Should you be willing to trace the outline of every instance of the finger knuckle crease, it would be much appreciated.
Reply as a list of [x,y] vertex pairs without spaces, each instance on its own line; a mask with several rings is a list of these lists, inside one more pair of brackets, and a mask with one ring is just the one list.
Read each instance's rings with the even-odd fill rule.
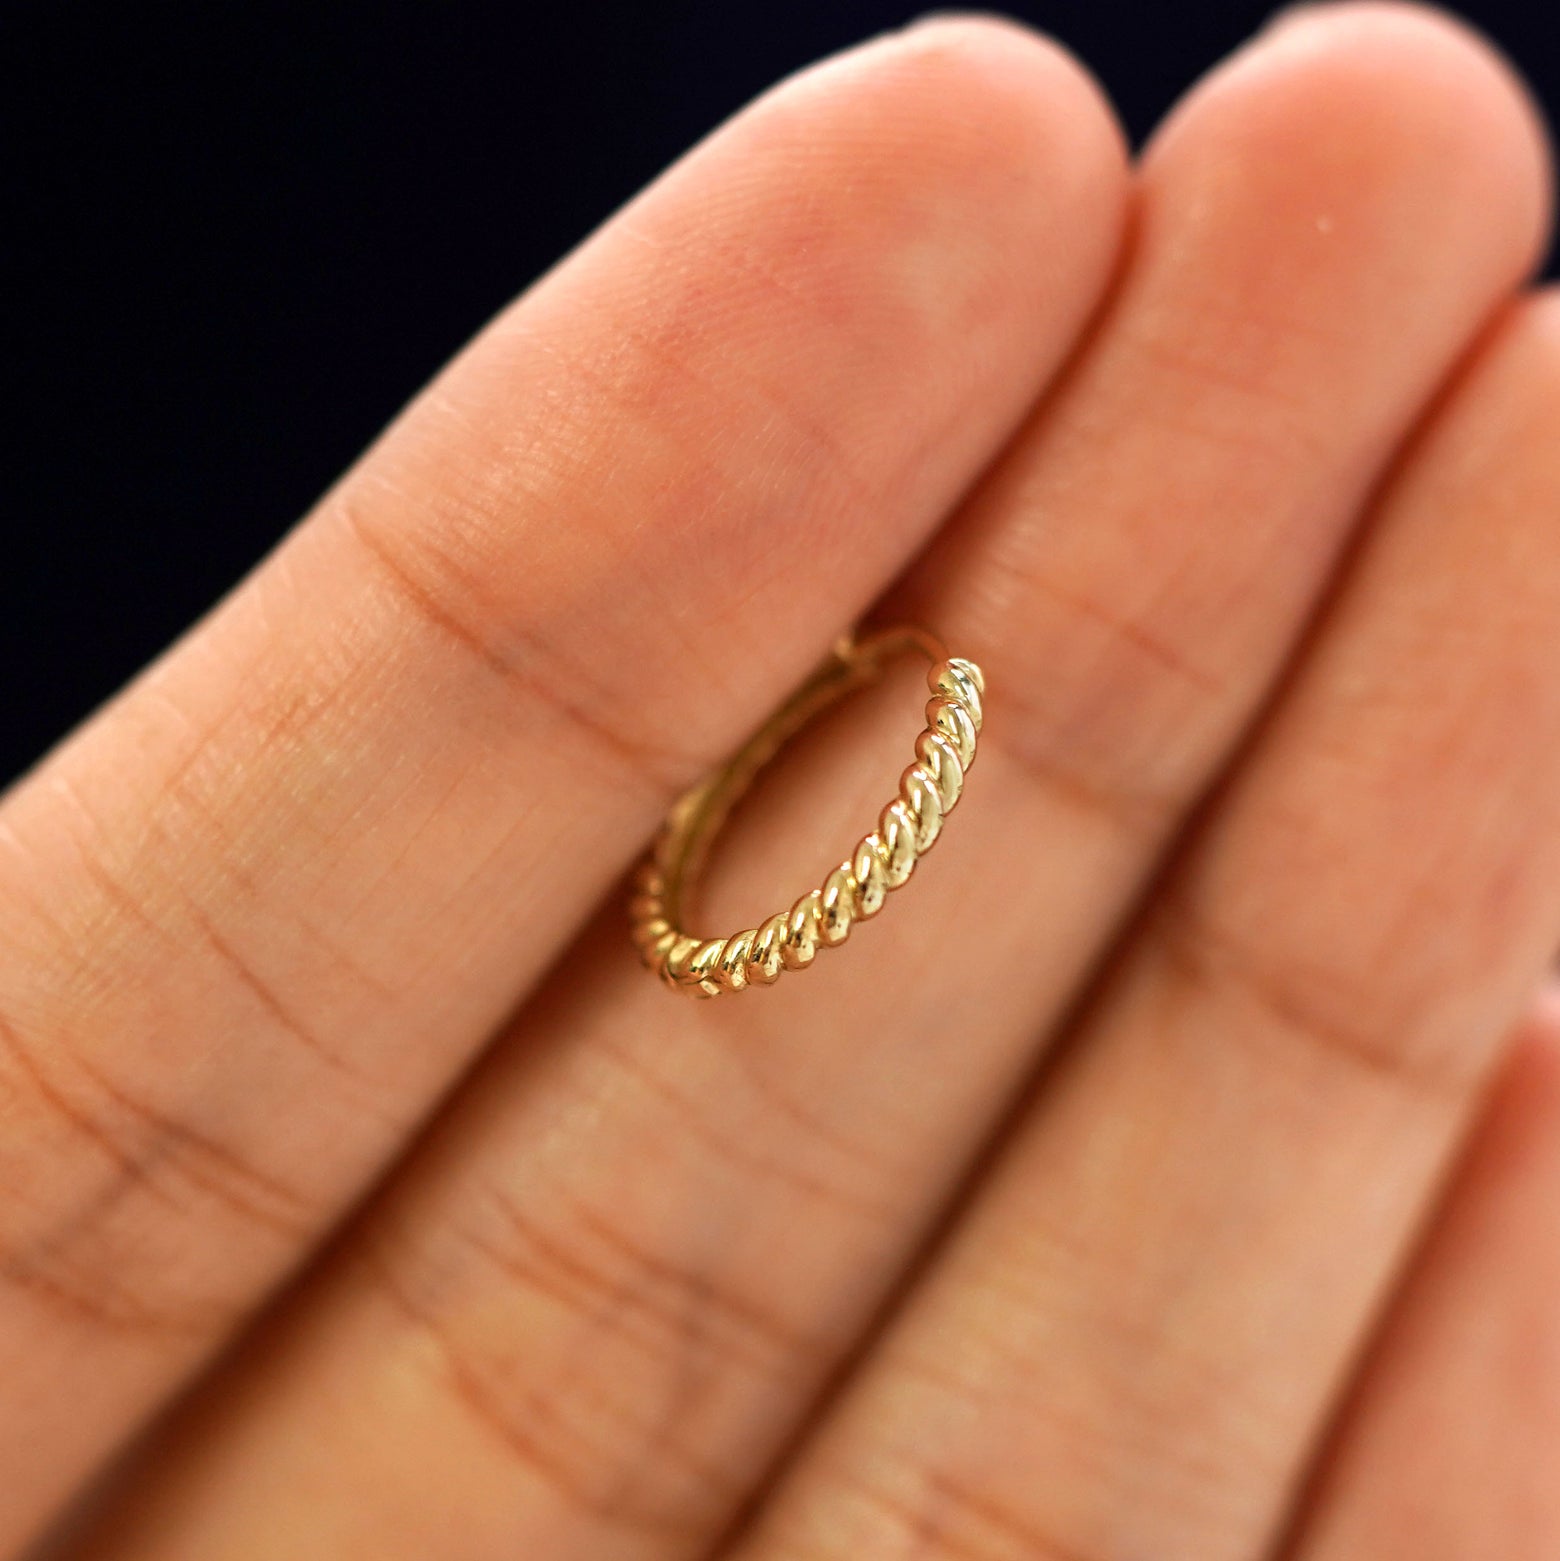
[[[454,1316],[421,1288],[392,1249],[382,1242],[368,1257],[368,1269],[397,1310],[434,1343],[454,1399],[520,1464],[584,1514],[635,1535],[667,1543],[690,1543],[699,1527],[688,1515],[691,1495],[738,1490],[732,1475],[688,1445],[678,1433],[678,1415],[638,1417],[620,1404],[606,1410],[595,1394],[576,1394],[567,1378],[548,1386],[533,1361],[497,1362],[489,1349],[471,1344]],[[529,1272],[522,1277],[528,1285],[537,1282]],[[490,1248],[489,1259],[502,1262]]]
[[668,747],[657,733],[637,730],[627,708],[597,687],[589,686],[578,668],[563,665],[557,652],[507,618],[501,635],[490,626],[499,615],[482,604],[482,592],[466,571],[426,540],[418,545],[391,542],[386,530],[375,523],[345,491],[332,501],[336,513],[367,559],[414,620],[420,622],[492,676],[517,690],[562,726],[585,740],[595,752],[607,755],[622,774],[660,795],[680,789],[699,760]]
[[950,1561],[1104,1561],[1101,1557],[1067,1544],[1041,1526],[1038,1519],[980,1488],[979,1483],[948,1467],[916,1463],[896,1474],[852,1471],[837,1475],[844,1487],[880,1513],[889,1530],[871,1552]]
[[1416,1015],[1412,1004],[1395,997],[1389,978],[1348,970],[1335,961],[1310,965],[1281,946],[1267,952],[1195,905],[1190,895],[1167,889],[1156,910],[1156,942],[1178,985],[1194,995],[1223,989],[1238,991],[1272,1022],[1270,1026],[1236,1026],[1237,1033],[1258,1044],[1264,1039],[1301,1038],[1313,1054],[1334,1060],[1355,1073],[1412,1093],[1434,1098],[1460,1098],[1473,1083],[1472,1063],[1435,1053],[1415,1043]]
[[829,1209],[849,1214],[875,1225],[895,1217],[893,1207],[835,1179],[826,1179],[801,1167],[796,1156],[769,1155],[711,1121],[711,1112],[698,1100],[680,1089],[653,1064],[641,1058],[632,1043],[602,1034],[594,1043],[646,1091],[658,1097],[673,1114],[685,1133],[728,1171],[743,1171],[768,1180],[779,1181]]

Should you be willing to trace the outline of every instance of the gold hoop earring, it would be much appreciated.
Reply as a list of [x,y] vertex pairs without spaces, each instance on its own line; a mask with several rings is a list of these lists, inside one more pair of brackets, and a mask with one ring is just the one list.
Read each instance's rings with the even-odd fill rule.
[[[937,640],[921,630],[905,627],[840,641],[822,665],[758,729],[729,761],[690,790],[673,806],[638,874],[629,910],[633,939],[646,966],[674,989],[710,997],[776,981],[784,971],[809,967],[820,949],[843,944],[855,922],[877,915],[887,895],[908,881],[918,857],[930,849],[961,794],[964,777],[974,759],[983,719],[984,676],[975,662],[950,656]],[[899,795],[882,810],[876,830],[862,838],[850,857],[829,873],[823,884],[759,925],[725,938],[703,939],[684,931],[683,910],[716,835],[758,773],[806,723],[846,693],[876,679],[889,661],[910,650],[930,659],[925,727],[915,743],[916,760],[902,774]]]

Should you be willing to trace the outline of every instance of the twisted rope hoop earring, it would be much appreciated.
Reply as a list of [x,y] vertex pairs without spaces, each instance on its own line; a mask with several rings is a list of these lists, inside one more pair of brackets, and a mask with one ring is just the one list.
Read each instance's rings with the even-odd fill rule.
[[[949,655],[936,639],[919,629],[903,627],[841,640],[821,666],[763,724],[725,765],[712,773],[675,803],[638,874],[629,909],[633,939],[646,966],[674,989],[710,997],[776,981],[783,971],[808,967],[820,949],[844,943],[854,922],[879,912],[888,893],[908,881],[917,858],[931,848],[961,794],[963,778],[974,759],[983,717],[984,676],[976,663]],[[882,810],[877,826],[818,887],[758,926],[725,938],[703,939],[684,931],[683,911],[716,834],[760,770],[802,726],[849,691],[875,680],[890,660],[912,650],[929,658],[927,722],[915,745],[916,759],[903,773],[899,795]]]

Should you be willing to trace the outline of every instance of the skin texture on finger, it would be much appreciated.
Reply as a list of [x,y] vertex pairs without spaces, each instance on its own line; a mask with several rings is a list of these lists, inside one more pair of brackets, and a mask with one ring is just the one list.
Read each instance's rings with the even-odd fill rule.
[[[674,1002],[633,965],[614,906],[334,1262],[169,1431],[83,1554],[197,1556],[242,1531],[247,1555],[280,1554],[292,1534],[324,1535],[330,1553],[492,1555],[671,1557],[710,1541],[870,1318],[1030,1062],[1040,1034],[1123,913],[1161,846],[1259,700],[1370,488],[1454,360],[1532,258],[1544,209],[1541,152],[1525,107],[1484,54],[1444,23],[1342,14],[1317,39],[1265,44],[1196,94],[1150,155],[1132,268],[1088,352],[906,589],[925,617],[990,672],[981,754],[946,836],[882,918],[774,989],[700,1006]],[[911,673],[794,750],[717,867],[710,929],[744,926],[796,878],[823,836],[848,844],[896,780],[917,695]],[[880,776],[861,774],[867,748],[898,760]]]
[[1408,1280],[1392,1307],[1340,1421],[1331,1453],[1299,1516],[1299,1538],[1285,1553],[1293,1561],[1457,1561],[1487,1556],[1506,1561],[1550,1561],[1560,1553],[1560,1481],[1556,1477],[1556,1449],[1560,1447],[1560,1089],[1560,989],[1552,990],[1530,1015]]
[[1552,955],[1560,925],[1560,578],[1560,308],[1552,298],[1514,308],[1395,482],[1338,600],[1273,718],[1125,947],[951,1240],[738,1554],[748,1561],[871,1555],[1237,1560],[1268,1553],[1334,1398],[1472,1113],[1482,1078]]
[[0,1498],[2,1554],[309,1249],[493,1030],[648,834],[674,789],[743,733],[746,697],[776,698],[895,573],[1010,433],[1091,313],[1114,265],[1125,181],[1118,138],[1091,85],[1058,51],[1019,29],[974,22],[924,28],[805,73],[718,133],[535,288],[452,366],[269,562],[188,640],[29,778],[0,815]]

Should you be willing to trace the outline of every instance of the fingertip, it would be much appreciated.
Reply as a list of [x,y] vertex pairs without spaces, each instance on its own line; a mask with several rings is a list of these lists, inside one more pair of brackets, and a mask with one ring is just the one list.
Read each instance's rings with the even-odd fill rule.
[[[1529,338],[1553,380],[1555,393],[1560,396],[1560,284],[1549,283],[1535,288],[1520,297],[1513,309],[1513,326]],[[1560,996],[1560,966],[1558,964],[1552,989]]]
[[[827,361],[787,366],[786,383],[805,382],[814,401],[819,377],[858,381],[870,361],[918,388],[913,412],[935,428],[917,439],[923,447],[959,448],[971,427],[984,429],[980,463],[1001,445],[1069,356],[1115,274],[1131,189],[1125,138],[1098,85],[1072,55],[1044,36],[1003,18],[941,17],[879,37],[806,68],[763,95],[642,196],[632,211],[634,250],[624,265],[609,223],[595,259],[620,277],[639,318],[670,319],[666,278],[646,260],[644,240],[701,282],[692,323],[677,322],[673,347],[717,317],[729,338],[778,332],[777,315],[803,316],[829,328],[819,340],[791,325],[782,331],[796,359],[812,345]],[[833,442],[858,452],[883,442],[884,417],[866,403],[827,420]],[[958,489],[936,493],[938,519],[980,469],[965,459]],[[857,547],[867,526],[858,509],[850,536]],[[897,416],[891,437],[903,443],[905,417]]]
[[1372,56],[1410,78],[1421,77],[1427,88],[1461,86],[1473,111],[1475,98],[1482,99],[1479,109],[1507,138],[1506,147],[1524,167],[1544,201],[1546,219],[1553,202],[1555,171],[1551,130],[1544,107],[1518,66],[1490,35],[1465,16],[1445,7],[1412,0],[1306,0],[1276,20],[1272,33],[1287,33],[1290,42],[1355,55],[1369,67]]
[[1520,1046],[1534,1054],[1531,1065],[1542,1073],[1560,1103],[1560,971],[1547,977],[1534,998],[1520,1028]]
[[1424,425],[1419,442],[1420,461],[1403,466],[1397,479],[1404,492],[1417,488],[1432,504],[1454,494],[1475,507],[1499,482],[1506,500],[1500,508],[1483,507],[1504,547],[1522,547],[1531,559],[1530,579],[1553,573],[1556,567],[1552,525],[1547,520],[1556,499],[1554,453],[1560,443],[1560,287],[1524,290],[1505,300],[1444,388],[1433,417]]
[[1490,1088],[1465,1156],[1464,1177],[1481,1186],[1524,1181],[1542,1166],[1541,1176],[1547,1181],[1560,1166],[1555,1150],[1560,1122],[1560,974],[1546,977],[1511,1031],[1501,1064],[1490,1081]]
[[1515,282],[1533,269],[1547,245],[1554,207],[1554,165],[1542,110],[1515,67],[1483,33],[1450,12],[1405,0],[1313,0],[1283,12],[1192,93],[1157,138],[1150,157],[1171,156],[1187,120],[1239,115],[1244,144],[1228,149],[1231,163],[1288,161],[1295,181],[1309,181],[1308,198],[1319,210],[1344,183],[1413,192],[1419,199],[1461,203]]
[[1083,64],[1057,41],[1013,19],[991,13],[935,13],[814,65],[779,86],[759,104],[760,113],[815,115],[818,95],[832,95],[840,122],[831,127],[843,156],[873,155],[901,175],[911,197],[938,189],[973,206],[980,225],[1038,218],[1045,226],[1035,237],[1048,236],[1050,216],[1068,210],[1087,254],[1091,236],[1111,241],[1130,186],[1129,151],[1125,135],[1103,89]]
[[1102,85],[1080,57],[1055,37],[999,11],[972,10],[929,11],[881,41],[884,45],[908,51],[925,59],[967,60],[977,87],[984,82],[1018,94],[1019,106],[1047,121],[1075,121],[1082,150],[1095,152],[1126,177],[1130,152],[1126,134]]

